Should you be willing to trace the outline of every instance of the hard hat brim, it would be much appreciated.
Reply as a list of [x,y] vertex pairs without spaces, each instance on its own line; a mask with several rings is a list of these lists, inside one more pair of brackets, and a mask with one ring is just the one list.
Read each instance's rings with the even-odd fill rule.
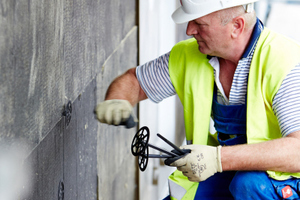
[[176,10],[173,12],[172,17],[173,21],[178,24],[180,24],[185,23],[198,18],[202,17],[211,13],[215,11],[211,11],[207,10],[204,12],[199,13],[195,14],[189,14],[185,12],[182,8],[182,6],[180,7]]
[[[180,24],[185,23],[198,18],[203,16],[207,14],[190,14],[185,13],[183,9],[182,10],[182,6],[180,7],[176,10],[173,12],[172,17],[173,21],[177,24]],[[210,13],[206,13],[208,14]]]

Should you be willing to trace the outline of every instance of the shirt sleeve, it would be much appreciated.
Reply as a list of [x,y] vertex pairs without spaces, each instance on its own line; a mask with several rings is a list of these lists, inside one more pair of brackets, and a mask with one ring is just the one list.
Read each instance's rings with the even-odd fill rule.
[[170,52],[169,52],[143,65],[138,66],[136,69],[136,75],[139,82],[143,90],[151,101],[158,103],[164,99],[173,95],[177,93],[176,92],[170,78],[168,66]]
[[273,100],[273,110],[278,120],[282,135],[284,137],[295,131],[300,130],[300,64],[299,64],[293,68],[285,78],[281,85],[280,89],[278,91]]

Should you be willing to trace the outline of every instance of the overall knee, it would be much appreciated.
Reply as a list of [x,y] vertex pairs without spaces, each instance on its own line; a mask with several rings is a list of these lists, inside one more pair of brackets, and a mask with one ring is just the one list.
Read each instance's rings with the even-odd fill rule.
[[[268,178],[265,172],[237,172],[230,185],[229,189],[233,196],[236,197],[246,197],[250,195],[251,196],[255,194],[259,194],[267,192],[274,189]],[[235,199],[239,199],[241,198],[237,198]]]
[[235,194],[241,192],[246,192],[252,190],[251,188],[253,184],[252,185],[253,179],[253,177],[247,172],[237,172],[232,181],[230,185],[229,189],[232,194]]

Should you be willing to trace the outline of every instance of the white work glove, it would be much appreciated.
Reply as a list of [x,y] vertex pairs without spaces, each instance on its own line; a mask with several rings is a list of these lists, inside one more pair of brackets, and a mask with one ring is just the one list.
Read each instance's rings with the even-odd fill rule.
[[188,153],[185,157],[181,158],[170,164],[171,166],[175,166],[180,171],[191,181],[196,182],[200,182],[205,180],[211,176],[218,172],[222,172],[221,157],[221,146],[215,147],[203,145],[187,145],[180,148],[185,149],[190,149],[192,153]]
[[136,119],[133,114],[133,108],[131,104],[126,100],[115,99],[111,100],[107,100],[98,104],[96,108],[96,112],[97,118],[100,122],[109,124],[114,125],[120,125],[120,123],[125,121],[129,118],[131,114],[134,118],[135,122],[136,120]]

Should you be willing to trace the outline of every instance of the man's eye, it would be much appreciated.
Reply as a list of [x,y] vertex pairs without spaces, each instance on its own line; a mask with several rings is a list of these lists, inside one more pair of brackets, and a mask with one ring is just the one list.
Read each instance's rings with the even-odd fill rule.
[[199,26],[205,26],[206,24],[199,23],[195,23]]

